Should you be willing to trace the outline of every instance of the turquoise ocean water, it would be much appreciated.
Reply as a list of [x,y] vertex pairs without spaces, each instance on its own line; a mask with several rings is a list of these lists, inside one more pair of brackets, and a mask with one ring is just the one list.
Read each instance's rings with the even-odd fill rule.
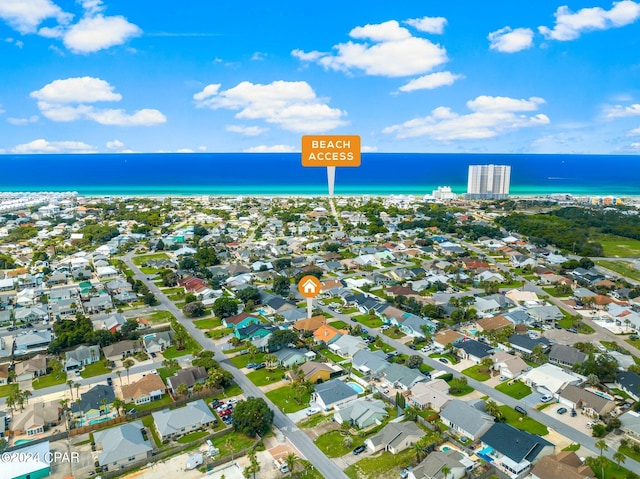
[[[194,154],[113,154],[65,155],[0,155],[0,191],[75,191],[84,195],[321,195],[327,193],[326,169],[322,168],[302,168],[299,154],[198,153]],[[360,195],[427,194],[439,186],[451,186],[455,193],[465,193],[468,166],[474,164],[507,164],[512,166],[511,195],[544,195],[554,193],[570,193],[576,195],[640,196],[640,156],[594,155],[502,155],[480,154],[398,154],[364,153],[360,168],[337,168],[335,191],[336,195]]]

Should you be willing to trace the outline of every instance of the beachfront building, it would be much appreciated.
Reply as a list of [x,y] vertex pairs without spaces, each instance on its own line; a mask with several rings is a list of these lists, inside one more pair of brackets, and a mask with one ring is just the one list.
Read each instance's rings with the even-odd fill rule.
[[490,164],[488,165],[470,165],[468,172],[468,185],[467,192],[465,196],[469,199],[500,199],[508,197],[509,193],[511,167],[508,165],[496,165]]

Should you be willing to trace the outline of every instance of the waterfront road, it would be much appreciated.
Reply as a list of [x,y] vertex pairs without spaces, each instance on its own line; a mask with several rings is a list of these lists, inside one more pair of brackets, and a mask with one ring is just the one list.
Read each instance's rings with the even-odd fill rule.
[[322,453],[308,436],[302,431],[266,397],[266,395],[229,361],[218,345],[204,335],[202,331],[196,328],[190,320],[166,296],[154,283],[147,278],[131,260],[133,254],[129,254],[124,257],[125,264],[134,272],[135,278],[143,281],[160,302],[163,307],[172,313],[202,347],[215,353],[214,357],[224,369],[232,373],[235,381],[242,389],[246,397],[261,397],[275,413],[274,424],[292,443],[305,458],[313,464],[323,477],[334,479],[348,479],[339,467]]

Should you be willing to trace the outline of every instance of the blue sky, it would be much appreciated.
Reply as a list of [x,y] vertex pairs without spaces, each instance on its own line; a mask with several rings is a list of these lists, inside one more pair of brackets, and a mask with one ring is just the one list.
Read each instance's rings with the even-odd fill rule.
[[125,1],[0,0],[0,153],[207,151],[299,151],[302,134],[360,134],[364,151],[397,152],[570,153],[637,154],[640,147],[640,1],[553,1],[517,2],[512,0],[439,2],[425,0],[385,2],[331,0],[318,3],[285,0],[278,2],[238,1],[234,2],[142,0]]

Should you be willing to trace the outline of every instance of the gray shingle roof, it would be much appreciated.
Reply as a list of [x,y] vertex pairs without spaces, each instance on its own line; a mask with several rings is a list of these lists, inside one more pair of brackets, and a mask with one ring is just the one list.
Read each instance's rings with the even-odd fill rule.
[[459,400],[451,400],[440,410],[440,416],[445,419],[454,424],[475,437],[483,428],[494,423],[494,418],[490,415],[482,412],[477,408],[467,402]]
[[216,421],[216,418],[203,400],[198,400],[189,403],[184,407],[171,410],[163,410],[152,413],[156,427],[161,436],[164,437],[180,433],[181,429],[200,424],[207,424]]
[[142,432],[144,427],[141,421],[136,421],[131,423],[127,423],[120,426],[100,431],[94,433],[94,440],[97,446],[102,447],[102,451],[98,456],[99,465],[106,465],[112,463],[153,450],[150,441],[144,439]]
[[321,398],[325,405],[329,406],[333,404],[344,400],[348,398],[356,398],[358,395],[356,391],[338,379],[335,379],[319,384],[315,386],[315,393]]

